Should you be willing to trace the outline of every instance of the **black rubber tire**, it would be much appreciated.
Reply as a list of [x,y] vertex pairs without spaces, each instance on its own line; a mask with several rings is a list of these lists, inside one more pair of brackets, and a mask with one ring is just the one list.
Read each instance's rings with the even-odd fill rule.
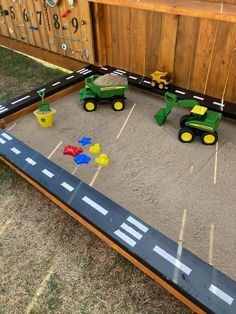
[[[85,101],[84,99],[83,106],[84,110],[88,112],[91,112],[96,110],[97,108],[97,104],[96,100],[92,99],[86,99]],[[91,110],[87,110],[89,109],[85,106],[89,103],[93,103],[94,107],[95,108]]]
[[[215,145],[217,143],[218,139],[218,135],[216,131],[214,132],[206,132],[202,133],[200,138],[202,143],[202,144],[207,145]],[[208,135],[212,135],[216,138],[215,139],[213,142],[209,143],[208,143],[204,140],[205,136],[206,136]]]
[[[123,111],[125,108],[125,100],[123,98],[119,98],[112,101],[112,109],[115,111]],[[122,108],[120,109],[115,108],[115,104],[118,102],[122,104]]]
[[[179,131],[178,136],[179,140],[183,143],[191,143],[195,138],[195,134],[193,130],[187,127],[183,127],[185,128],[181,128]],[[184,140],[182,136],[183,134],[184,133],[190,133],[192,136],[190,140]]]
[[180,122],[180,127],[182,128],[187,127],[185,125],[186,121],[188,121],[190,116],[192,115],[189,114],[187,115],[185,115],[181,117]]

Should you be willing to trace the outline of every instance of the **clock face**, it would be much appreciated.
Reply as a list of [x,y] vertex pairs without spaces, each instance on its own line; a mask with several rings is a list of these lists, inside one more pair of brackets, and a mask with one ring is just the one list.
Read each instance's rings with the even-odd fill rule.
[[55,7],[57,4],[58,6],[58,4],[60,0],[46,0],[48,5],[52,7]]

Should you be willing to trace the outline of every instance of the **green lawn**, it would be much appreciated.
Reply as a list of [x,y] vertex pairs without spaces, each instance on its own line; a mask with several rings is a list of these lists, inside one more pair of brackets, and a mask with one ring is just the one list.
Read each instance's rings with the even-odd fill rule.
[[[177,314],[192,313],[188,309],[137,268],[101,241],[62,210],[53,204],[34,188],[22,179],[0,161],[0,235],[1,239],[0,252],[2,259],[0,263],[0,298],[1,314],[18,313],[79,313],[83,314],[92,313],[144,313],[152,314],[157,313]],[[53,80],[63,75],[63,71],[40,64],[32,59],[0,47],[1,70],[0,77],[0,103],[7,101],[49,81]]]

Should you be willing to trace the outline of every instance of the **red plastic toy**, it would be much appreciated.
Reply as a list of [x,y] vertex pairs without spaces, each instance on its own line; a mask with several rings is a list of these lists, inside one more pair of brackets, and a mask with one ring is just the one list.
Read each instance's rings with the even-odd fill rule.
[[83,151],[84,150],[80,147],[73,146],[69,145],[66,145],[63,152],[64,155],[70,155],[74,157],[82,153]]
[[71,11],[71,9],[68,9],[64,11],[61,15],[62,18],[64,18],[68,16]]

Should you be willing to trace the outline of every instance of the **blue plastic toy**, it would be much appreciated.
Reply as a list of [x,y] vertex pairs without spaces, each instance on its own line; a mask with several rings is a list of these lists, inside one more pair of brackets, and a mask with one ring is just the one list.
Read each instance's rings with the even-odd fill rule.
[[77,142],[79,143],[83,146],[90,145],[91,144],[91,140],[93,139],[90,138],[84,137]]
[[81,154],[74,157],[74,159],[75,163],[79,165],[82,164],[88,164],[90,162],[91,158],[85,154]]

